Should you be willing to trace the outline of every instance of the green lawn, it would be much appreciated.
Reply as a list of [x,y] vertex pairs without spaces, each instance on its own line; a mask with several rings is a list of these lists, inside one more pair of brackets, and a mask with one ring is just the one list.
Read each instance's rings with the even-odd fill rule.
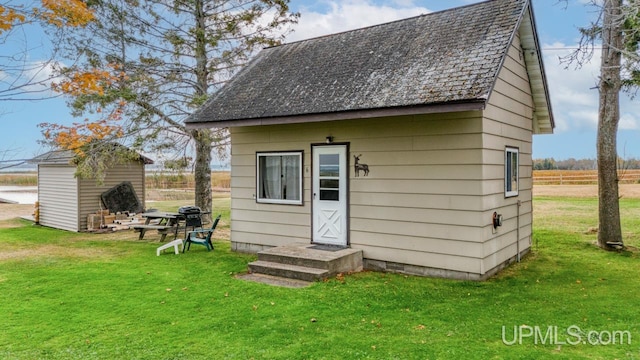
[[[574,359],[640,359],[640,255],[637,250],[619,253],[603,252],[592,245],[596,238],[588,229],[597,225],[594,199],[536,198],[533,253],[489,281],[478,283],[366,272],[318,283],[303,289],[278,288],[234,279],[254,257],[229,252],[229,242],[218,239],[214,253],[197,246],[188,254],[155,256],[156,241],[136,241],[136,234],[76,234],[19,223],[18,227],[0,228],[0,359],[331,359],[539,359],[543,358]],[[622,198],[626,244],[639,247],[640,200]],[[607,343],[607,334],[627,336],[623,344],[590,345],[587,332],[600,332]],[[215,212],[223,211],[223,229],[229,225],[228,200],[220,199]],[[535,337],[514,338],[514,325],[517,334],[539,333],[537,343]],[[158,209],[174,205],[159,204]],[[557,335],[546,333],[550,327]]]

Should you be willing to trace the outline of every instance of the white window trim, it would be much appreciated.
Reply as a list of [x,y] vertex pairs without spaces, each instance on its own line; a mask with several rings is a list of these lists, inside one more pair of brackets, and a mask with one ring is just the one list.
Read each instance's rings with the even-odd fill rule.
[[[303,205],[303,188],[304,184],[303,173],[303,151],[285,151],[281,152],[256,152],[256,202],[260,203],[273,204],[298,205]],[[273,199],[261,198],[260,195],[260,158],[270,156],[298,156],[299,166],[298,181],[299,183],[298,200]]]
[[[505,150],[504,166],[505,170],[504,177],[504,185],[505,197],[514,197],[519,195],[519,182],[520,168],[519,149],[514,147],[506,147]],[[517,158],[516,173],[516,189],[509,191],[508,189],[508,185],[510,182],[507,163],[512,153],[515,153]]]

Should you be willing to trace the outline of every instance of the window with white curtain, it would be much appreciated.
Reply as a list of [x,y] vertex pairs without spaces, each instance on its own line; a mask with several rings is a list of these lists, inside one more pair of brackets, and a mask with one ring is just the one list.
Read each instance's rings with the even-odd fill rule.
[[518,196],[519,180],[519,150],[516,148],[507,147],[505,151],[505,197],[509,197]]
[[302,205],[302,151],[295,152],[281,152],[257,153],[257,201],[263,203],[291,204]]

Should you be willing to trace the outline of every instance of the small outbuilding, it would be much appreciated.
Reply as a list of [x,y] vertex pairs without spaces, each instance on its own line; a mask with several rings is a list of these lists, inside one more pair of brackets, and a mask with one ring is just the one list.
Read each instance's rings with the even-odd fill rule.
[[100,210],[107,210],[101,198],[102,194],[125,182],[129,188],[132,188],[141,204],[145,204],[145,166],[154,162],[145,156],[139,155],[136,160],[131,160],[114,166],[106,170],[104,181],[99,185],[95,179],[76,177],[76,166],[73,161],[75,154],[71,151],[60,150],[45,153],[31,160],[38,167],[38,186],[39,224],[45,226],[71,231],[78,232],[87,230],[87,219],[89,214],[94,214]]
[[231,139],[231,243],[236,251],[252,252],[293,243],[311,243],[363,250],[364,268],[414,274],[478,280],[485,279],[530,250],[532,234],[532,135],[553,133],[554,124],[532,6],[529,0],[492,0],[384,24],[264,49],[240,72],[185,121],[189,128],[229,128]]

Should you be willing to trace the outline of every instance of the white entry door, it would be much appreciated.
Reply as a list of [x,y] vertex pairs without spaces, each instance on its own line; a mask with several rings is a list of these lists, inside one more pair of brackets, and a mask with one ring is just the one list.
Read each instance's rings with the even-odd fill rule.
[[312,186],[313,210],[313,242],[322,244],[347,246],[347,173],[346,145],[333,145],[329,146],[313,146],[313,182]]

